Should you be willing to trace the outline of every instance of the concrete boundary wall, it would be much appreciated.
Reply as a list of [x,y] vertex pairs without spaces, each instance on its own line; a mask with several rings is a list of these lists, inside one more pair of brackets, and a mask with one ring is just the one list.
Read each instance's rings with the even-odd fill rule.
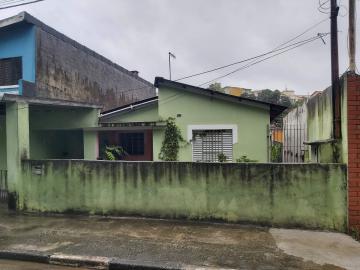
[[218,164],[175,162],[118,162],[71,160],[31,160],[22,162],[22,177],[12,195],[17,197],[18,210],[63,213],[74,212],[107,215],[132,215],[167,218],[180,218],[204,220],[222,220],[228,222],[244,222],[274,226],[314,228],[345,231],[347,226],[347,185],[346,166],[338,164],[236,164],[232,163]]

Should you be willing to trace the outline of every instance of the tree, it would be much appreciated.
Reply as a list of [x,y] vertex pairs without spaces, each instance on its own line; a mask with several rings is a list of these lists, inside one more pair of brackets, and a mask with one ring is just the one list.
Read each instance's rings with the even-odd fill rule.
[[244,92],[241,96],[242,97],[250,99],[252,99],[256,100],[256,96],[250,91],[246,91],[248,92]]
[[210,85],[209,85],[208,89],[215,91],[217,91],[221,92],[222,90],[222,88],[221,83],[216,82],[214,83]]
[[279,90],[277,90],[273,91],[269,89],[266,89],[259,92],[257,99],[263,101],[276,104],[279,104],[281,96],[281,94]]

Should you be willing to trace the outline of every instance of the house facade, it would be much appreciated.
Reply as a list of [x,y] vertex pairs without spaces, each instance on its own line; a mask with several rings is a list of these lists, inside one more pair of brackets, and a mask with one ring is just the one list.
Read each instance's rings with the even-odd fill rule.
[[166,119],[174,118],[184,140],[181,144],[178,157],[180,161],[209,162],[217,162],[220,154],[225,154],[227,162],[234,162],[239,158],[243,156],[259,162],[267,162],[269,153],[268,136],[270,121],[283,111],[285,107],[264,102],[243,98],[193,86],[171,81],[161,78],[156,78],[155,85],[158,89],[158,97],[103,113],[100,118],[99,143],[100,143],[99,152],[107,145],[121,145],[129,155],[124,159],[135,160],[159,160],[159,155],[164,137]]
[[155,96],[155,87],[150,83],[139,77],[138,72],[129,71],[51,28],[30,15],[24,12],[14,16],[0,21],[0,175],[7,175],[9,190],[16,183],[20,169],[21,160],[30,159],[91,159],[96,155],[97,133],[85,129],[98,126],[98,116],[102,110],[109,110],[123,105]]

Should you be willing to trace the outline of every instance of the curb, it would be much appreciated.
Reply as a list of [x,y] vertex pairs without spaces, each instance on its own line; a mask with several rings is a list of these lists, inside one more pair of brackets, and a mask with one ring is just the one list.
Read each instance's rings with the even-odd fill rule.
[[121,259],[114,258],[114,259],[110,261],[108,268],[110,270],[125,270],[129,269],[134,270],[139,270],[143,269],[148,270],[182,270],[187,268],[185,268],[175,264],[165,263],[163,263],[165,264],[160,266],[152,263],[145,263],[143,262],[139,264],[138,262],[134,261],[121,260]]
[[101,257],[93,256],[85,256],[69,255],[57,253],[53,254],[46,254],[34,251],[28,251],[24,252],[14,251],[0,250],[0,259],[9,260],[13,260],[46,264],[67,266],[74,267],[81,267],[106,270],[143,270],[141,269],[150,270],[209,270],[220,269],[233,270],[235,269],[223,268],[217,268],[198,266],[183,265],[174,263],[164,263],[161,265],[149,262],[143,262],[126,260],[118,258]]
[[90,268],[103,269],[107,270],[109,268],[109,264],[111,259],[106,257],[86,256],[80,256],[72,255],[60,254],[58,253],[50,256],[49,264],[56,265],[68,266],[77,267],[83,267]]
[[92,256],[81,256],[61,254],[58,253],[54,254],[46,254],[34,251],[27,251],[22,252],[16,251],[0,250],[0,259],[9,260],[13,260],[46,264],[67,266],[74,267],[84,267],[108,270],[116,270],[129,269],[136,270],[140,269],[153,270],[181,270],[186,269],[178,265],[177,266],[168,264],[162,265],[156,265],[156,264],[133,261],[124,260],[117,258],[100,257]]
[[50,257],[51,255],[38,252],[24,252],[14,251],[0,250],[0,259],[15,260],[23,261],[40,263],[49,264],[50,262]]

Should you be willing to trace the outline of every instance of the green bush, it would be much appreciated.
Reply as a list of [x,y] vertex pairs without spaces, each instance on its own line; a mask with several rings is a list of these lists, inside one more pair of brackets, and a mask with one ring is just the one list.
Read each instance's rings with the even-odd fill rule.
[[159,155],[159,159],[165,161],[177,161],[178,159],[178,154],[180,147],[180,142],[185,142],[184,138],[182,137],[180,129],[178,127],[175,122],[175,118],[168,118],[166,122],[166,123],[164,139],[162,143],[162,146]]
[[227,156],[223,153],[219,153],[218,156],[218,161],[221,163],[223,163],[227,161]]
[[250,159],[245,155],[241,156],[240,158],[236,159],[236,162],[239,163],[255,163],[259,161]]
[[120,160],[124,158],[127,154],[125,150],[120,146],[116,146],[112,145],[114,146],[106,146],[104,152],[104,159],[107,160],[112,160],[110,161],[116,160]]

